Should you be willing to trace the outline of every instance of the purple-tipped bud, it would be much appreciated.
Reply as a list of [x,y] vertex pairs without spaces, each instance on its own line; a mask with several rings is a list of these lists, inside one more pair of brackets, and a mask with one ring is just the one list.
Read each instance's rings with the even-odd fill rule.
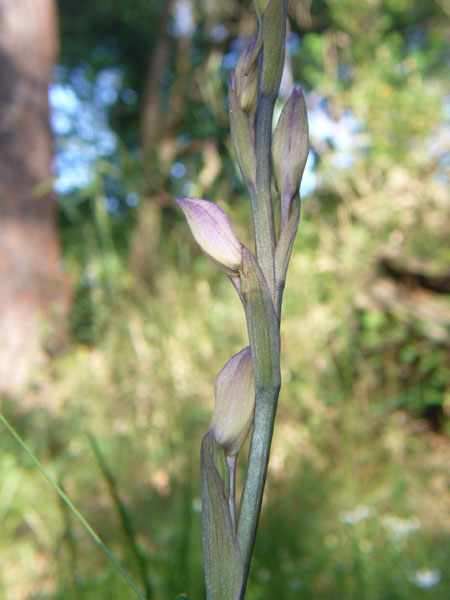
[[209,430],[219,444],[223,447],[226,454],[230,456],[236,455],[242,446],[252,425],[255,402],[255,389],[251,357],[250,347],[246,347],[230,359],[218,374],[215,383],[215,406]]
[[241,267],[242,263],[242,245],[237,238],[228,217],[223,210],[211,202],[203,199],[187,198],[175,198],[184,213],[192,233],[195,239],[204,253],[218,266],[229,274],[236,275]]
[[282,226],[287,218],[293,197],[298,191],[309,151],[308,128],[306,105],[301,86],[295,86],[282,111],[273,137],[272,152],[276,187],[281,197]]

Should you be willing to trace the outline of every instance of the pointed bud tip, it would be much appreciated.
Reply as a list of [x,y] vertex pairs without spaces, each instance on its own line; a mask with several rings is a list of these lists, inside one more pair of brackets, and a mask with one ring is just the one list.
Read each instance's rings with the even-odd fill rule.
[[272,148],[272,153],[276,187],[282,198],[288,197],[288,203],[292,201],[292,196],[298,191],[309,151],[308,123],[305,99],[301,86],[295,85],[281,112],[274,134]]
[[242,246],[235,234],[230,221],[225,212],[212,202],[202,199],[177,197],[176,201],[182,210],[187,220],[192,233],[195,239],[204,253],[218,266],[228,273],[234,275],[239,271],[242,263]]
[[238,453],[247,435],[252,423],[255,400],[255,390],[250,347],[247,346],[229,360],[219,373],[215,383],[215,406],[210,426],[210,430],[216,440],[224,449],[227,455],[234,455]]

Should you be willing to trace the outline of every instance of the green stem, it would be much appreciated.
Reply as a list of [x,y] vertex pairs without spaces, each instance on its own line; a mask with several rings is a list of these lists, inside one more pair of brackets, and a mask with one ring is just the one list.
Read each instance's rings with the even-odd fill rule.
[[88,440],[90,444],[106,482],[112,499],[116,508],[125,535],[130,545],[131,550],[135,557],[141,574],[142,581],[145,591],[145,596],[146,600],[150,600],[153,596],[153,589],[148,574],[147,560],[146,557],[137,541],[131,517],[127,509],[123,503],[118,492],[116,480],[99,447],[96,439],[92,434],[88,434]]
[[246,315],[248,334],[251,348],[256,397],[252,440],[248,457],[246,477],[241,501],[237,535],[243,563],[243,575],[240,598],[244,598],[246,584],[262,501],[278,397],[281,384],[280,369],[280,352],[279,323],[271,297],[272,290],[268,289],[264,276],[259,265],[251,253],[244,246],[243,253],[243,268],[241,276],[241,287]]
[[254,427],[248,460],[245,484],[242,495],[238,526],[238,539],[244,565],[244,577],[241,591],[240,600],[244,598],[252,554],[261,507],[265,483],[278,397],[280,386],[276,385],[271,389],[263,390],[257,393],[255,411]]
[[[277,382],[273,381],[271,386],[257,389],[253,433],[248,459],[246,477],[241,499],[238,527],[238,539],[244,566],[243,582],[240,595],[240,600],[244,598],[255,538],[258,525],[266,476],[280,384],[279,376]],[[273,111],[275,99],[260,95],[255,123],[256,182],[251,195],[256,255],[273,301],[275,293],[275,268],[274,264],[275,244],[274,224],[271,189],[270,160]]]
[[275,99],[271,97],[260,95],[255,123],[256,180],[255,197],[252,202],[256,255],[267,282],[269,289],[273,292],[275,284],[274,262],[275,242],[273,211],[272,202],[271,185],[270,164],[272,121]]
[[[273,378],[271,385],[257,390],[253,434],[248,459],[246,477],[241,499],[238,527],[238,540],[244,564],[244,574],[240,600],[244,598],[263,496],[280,384],[279,370],[278,376]],[[255,122],[256,182],[251,195],[256,254],[258,262],[264,275],[272,300],[275,301],[275,269],[274,265],[275,243],[274,222],[272,201],[270,164],[272,129],[272,122],[275,98],[260,94]]]
[[236,486],[236,473],[237,459],[237,455],[227,457],[227,461],[229,469],[230,475],[230,483],[229,502],[230,514],[232,523],[234,528],[236,528],[235,504]]
[[251,201],[255,238],[256,260],[244,246],[242,269],[240,276],[240,295],[244,305],[251,349],[256,391],[255,412],[252,439],[248,458],[246,477],[241,499],[237,536],[244,571],[239,600],[244,599],[248,576],[263,497],[279,391],[281,386],[280,365],[279,316],[281,304],[282,289],[276,290],[275,267],[275,236],[271,184],[271,162],[272,122],[275,102],[277,97],[283,69],[288,0],[272,0],[268,4],[263,17],[256,4],[263,38],[263,48],[259,58],[258,102],[254,126],[256,168],[254,181],[246,181]]
[[[256,405],[252,439],[248,459],[246,477],[241,500],[238,528],[238,540],[244,565],[243,583],[240,594],[240,600],[244,599],[248,576],[262,502],[281,380],[280,376],[279,319],[276,315],[276,307],[271,309],[275,315],[271,316],[269,308],[265,305],[266,315],[265,320],[269,322],[274,318],[277,323],[276,330],[269,333],[269,344],[275,352],[270,352],[272,371],[264,386],[260,377],[264,370],[264,364],[254,365],[256,389]],[[255,141],[256,171],[255,184],[251,194],[251,199],[255,239],[256,257],[265,279],[274,306],[276,299],[275,262],[275,236],[271,186],[271,153],[273,112],[279,85],[279,79],[274,92],[265,92],[260,88],[255,123]],[[254,360],[266,353],[257,351],[257,341],[252,339],[251,328],[247,327]],[[283,1],[282,7],[284,24],[286,19],[287,1]],[[284,50],[285,28],[282,33],[282,45]],[[272,52],[273,48],[267,47],[262,52]],[[247,322],[249,326],[249,311],[247,307]],[[247,299],[250,307],[253,299]],[[260,87],[262,82],[260,69]],[[278,336],[278,344],[274,343]],[[252,325],[257,329],[257,324]]]

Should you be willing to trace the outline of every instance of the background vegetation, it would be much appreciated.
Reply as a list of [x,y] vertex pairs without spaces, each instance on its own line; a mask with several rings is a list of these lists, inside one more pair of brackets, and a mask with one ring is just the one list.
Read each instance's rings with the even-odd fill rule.
[[[304,85],[310,113],[312,154],[301,221],[288,278],[282,322],[282,390],[266,495],[250,580],[248,599],[444,600],[450,586],[449,410],[450,307],[448,157],[449,74],[444,68],[450,29],[446,0],[291,0],[289,54],[283,91],[288,94],[291,79]],[[2,401],[5,414],[137,583],[151,599],[204,598],[200,531],[199,444],[212,412],[214,376],[230,356],[246,344],[245,324],[233,286],[200,254],[173,203],[173,195],[207,197],[228,211],[241,239],[251,244],[249,205],[232,159],[225,100],[226,77],[255,28],[252,3],[238,2],[74,0],[60,0],[61,56],[51,94],[64,261],[74,289],[66,334],[43,322],[48,363],[23,396]],[[0,438],[0,597],[6,600],[134,598],[133,592],[13,440],[5,431]]]

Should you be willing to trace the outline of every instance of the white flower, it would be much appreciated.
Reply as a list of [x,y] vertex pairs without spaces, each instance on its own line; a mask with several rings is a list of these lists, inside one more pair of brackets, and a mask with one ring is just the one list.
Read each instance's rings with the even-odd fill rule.
[[420,521],[417,517],[413,517],[408,519],[403,519],[396,516],[388,515],[382,518],[382,523],[386,528],[390,530],[390,537],[397,539],[404,537],[420,529],[421,526]]
[[340,521],[345,524],[356,525],[362,521],[367,519],[373,516],[373,509],[365,505],[358,505],[352,510],[342,511],[339,516]]
[[441,579],[441,572],[437,569],[423,568],[415,571],[408,577],[409,581],[421,589],[429,589],[439,583]]

